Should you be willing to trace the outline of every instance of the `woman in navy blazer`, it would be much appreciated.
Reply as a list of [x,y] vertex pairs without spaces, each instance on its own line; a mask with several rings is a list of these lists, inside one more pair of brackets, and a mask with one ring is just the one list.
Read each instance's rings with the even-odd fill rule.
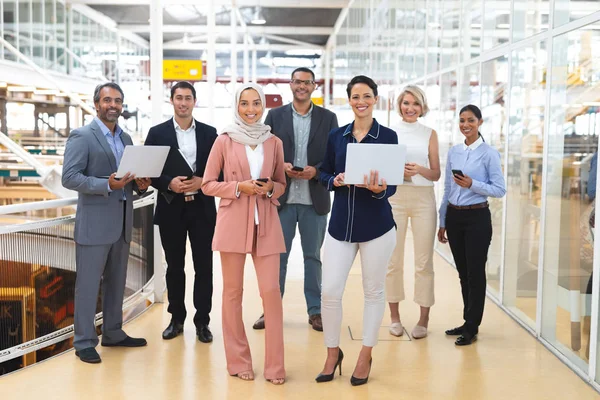
[[396,238],[395,225],[388,198],[396,192],[396,186],[386,186],[385,180],[379,185],[378,171],[372,171],[369,177],[365,176],[364,185],[345,185],[344,177],[347,143],[373,143],[398,144],[397,136],[394,131],[379,124],[373,117],[373,109],[377,101],[377,86],[373,80],[365,76],[355,76],[347,86],[349,102],[355,115],[354,122],[330,132],[325,157],[320,170],[320,182],[335,193],[333,207],[324,248],[322,276],[322,315],[325,341],[328,351],[324,368],[317,378],[317,382],[331,381],[337,367],[341,368],[343,353],[339,347],[342,313],[342,298],[347,277],[359,249],[361,254],[362,276],[365,300],[363,322],[363,345],[351,381],[352,385],[361,385],[367,383],[370,370],[372,348],[376,343],[385,308],[384,290],[387,266],[395,245]]

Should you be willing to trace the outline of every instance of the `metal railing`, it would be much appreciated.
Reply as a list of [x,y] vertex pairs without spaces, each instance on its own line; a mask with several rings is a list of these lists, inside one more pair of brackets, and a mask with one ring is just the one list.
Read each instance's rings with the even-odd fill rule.
[[[26,223],[0,225],[0,375],[7,373],[60,353],[72,347],[74,304],[74,292],[76,271],[75,258],[75,243],[73,239],[75,214],[49,219],[35,219],[35,211],[76,206],[77,198],[0,206],[0,215],[26,213]],[[155,247],[153,219],[156,192],[152,192],[147,196],[134,201],[134,223],[128,265],[124,304],[125,318],[134,317],[144,310],[153,293],[152,286],[154,275],[154,260],[157,254]],[[101,302],[98,301],[96,326],[102,324]]]

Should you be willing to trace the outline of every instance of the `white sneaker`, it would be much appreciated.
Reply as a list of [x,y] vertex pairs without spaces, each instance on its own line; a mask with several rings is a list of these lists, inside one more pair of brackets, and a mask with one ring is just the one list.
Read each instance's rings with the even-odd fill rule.
[[404,332],[404,328],[401,323],[402,322],[395,322],[390,325],[389,330],[390,334],[394,336],[398,337],[402,336]]
[[427,328],[419,325],[416,325],[413,329],[411,333],[411,336],[415,339],[421,339],[426,337],[428,333]]

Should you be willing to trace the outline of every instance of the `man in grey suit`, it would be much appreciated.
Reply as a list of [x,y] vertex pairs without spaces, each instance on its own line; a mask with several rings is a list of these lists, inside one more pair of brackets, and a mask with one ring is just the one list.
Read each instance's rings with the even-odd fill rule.
[[117,123],[123,107],[123,92],[117,84],[107,83],[95,87],[94,102],[97,114],[92,123],[71,132],[66,145],[63,167],[62,182],[64,187],[78,192],[78,198],[74,236],[76,244],[76,266],[74,340],[75,354],[83,361],[89,363],[100,363],[101,359],[95,348],[98,342],[94,321],[99,288],[101,280],[103,286],[102,307],[103,311],[102,346],[138,347],[146,345],[146,339],[129,337],[122,329],[122,309],[133,220],[133,189],[142,194],[150,184],[150,178],[138,179],[128,173],[120,179],[114,178],[126,145],[133,145],[131,137],[122,131]]
[[[285,168],[287,179],[286,193],[278,199],[281,204],[279,215],[283,230],[287,252],[281,254],[280,265],[280,291],[284,294],[288,260],[297,226],[299,230],[304,259],[304,290],[309,318],[308,321],[314,330],[322,331],[321,308],[321,266],[320,253],[326,231],[327,215],[330,210],[330,194],[318,181],[318,170],[324,158],[329,132],[338,127],[336,115],[330,111],[312,104],[311,95],[316,88],[314,72],[306,68],[298,68],[292,72],[290,85],[293,95],[293,102],[289,104],[269,111],[265,121],[265,125],[270,125],[273,133],[283,141]],[[264,315],[254,323],[253,329],[264,329]]]

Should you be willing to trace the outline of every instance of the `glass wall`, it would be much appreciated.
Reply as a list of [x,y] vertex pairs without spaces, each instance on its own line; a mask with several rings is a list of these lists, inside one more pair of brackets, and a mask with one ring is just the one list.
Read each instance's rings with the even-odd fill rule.
[[[488,292],[497,303],[551,348],[572,368],[594,380],[595,389],[600,390],[600,368],[589,367],[592,358],[600,365],[599,316],[592,314],[600,305],[592,303],[593,285],[600,271],[593,273],[595,263],[600,268],[600,260],[594,260],[594,219],[589,218],[595,203],[595,169],[590,166],[597,152],[600,133],[600,3],[592,1],[562,0],[426,0],[422,1],[358,0],[353,3],[345,26],[348,32],[367,32],[368,21],[394,10],[394,23],[380,17],[378,34],[393,38],[396,48],[395,95],[407,84],[417,84],[425,88],[431,111],[422,121],[439,133],[441,170],[445,167],[448,148],[463,141],[457,122],[459,109],[470,102],[481,107],[484,117],[481,132],[487,143],[499,151],[507,185],[507,195],[502,199],[489,199],[494,231],[487,264]],[[375,47],[353,39],[363,49],[355,53],[337,51],[335,74],[338,79],[337,65],[353,65],[352,74],[371,72],[376,80],[390,81],[382,68],[386,58],[371,58],[368,51]],[[448,246],[437,243],[436,250],[447,259],[453,260]],[[443,193],[443,175],[435,190],[439,202]],[[337,38],[339,44],[350,40],[343,28]],[[347,78],[349,70],[343,68],[338,71]],[[392,107],[396,102],[391,98],[388,104]]]
[[553,44],[549,138],[547,204],[545,211],[545,240],[542,332],[542,336],[552,343],[572,361],[584,368],[589,360],[591,302],[592,290],[591,281],[594,255],[592,226],[590,222],[590,214],[594,204],[589,196],[594,194],[588,187],[589,176],[596,174],[596,170],[589,171],[591,159],[598,149],[598,106],[600,101],[600,24],[586,26],[555,38]]
[[[116,66],[117,54],[119,49],[116,30],[105,26],[89,17],[79,8],[66,6],[64,0],[0,0],[0,10],[2,17],[0,28],[2,36],[12,46],[26,57],[42,68],[66,74],[104,80],[117,80],[118,75]],[[135,79],[149,75],[143,63],[148,61],[148,47],[141,39],[135,41],[123,39],[125,51],[122,58],[125,80],[129,76]],[[17,55],[0,44],[0,60],[18,61]],[[70,46],[67,40],[70,36]]]

